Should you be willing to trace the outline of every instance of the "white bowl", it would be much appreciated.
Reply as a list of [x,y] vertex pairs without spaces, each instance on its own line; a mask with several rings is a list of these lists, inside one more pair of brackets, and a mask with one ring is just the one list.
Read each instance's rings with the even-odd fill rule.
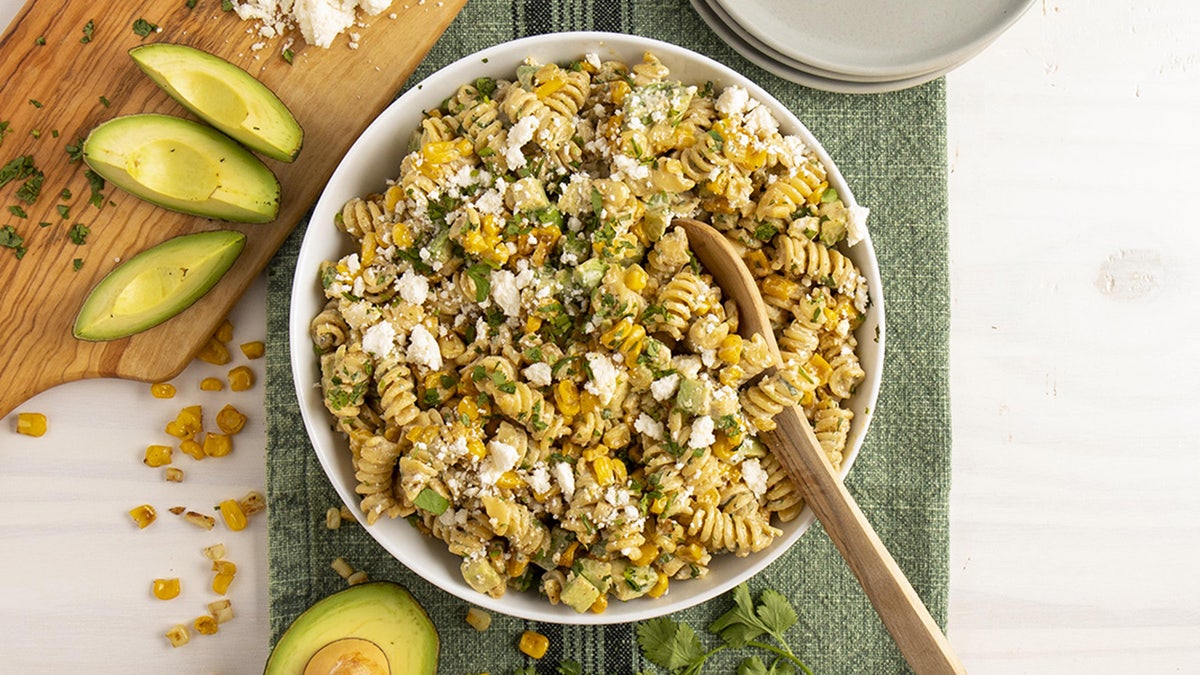
[[[801,122],[763,89],[728,67],[678,46],[641,37],[605,33],[581,32],[542,35],[501,44],[464,58],[436,72],[395,101],[365,130],[336,169],[317,203],[299,253],[290,309],[290,355],[298,399],[304,422],[320,462],[343,501],[358,515],[358,498],[346,439],[331,429],[331,419],[322,402],[319,365],[309,339],[309,323],[326,303],[318,281],[318,265],[324,260],[336,260],[354,249],[349,238],[333,226],[334,218],[349,198],[383,190],[386,180],[396,176],[412,130],[418,127],[423,111],[436,108],[462,84],[483,76],[511,78],[519,63],[531,56],[542,62],[566,62],[590,53],[632,64],[639,62],[644,52],[651,51],[671,70],[671,78],[688,83],[713,82],[717,90],[736,83],[769,107],[779,121],[781,133],[799,135],[826,166],[830,182],[848,206],[855,204],[851,190],[824,149]],[[498,600],[472,590],[461,578],[458,558],[447,551],[444,543],[421,533],[403,519],[381,520],[366,529],[392,556],[429,582],[458,597],[492,611],[533,620],[577,624],[605,624],[642,620],[683,609],[715,597],[750,578],[784,553],[815,520],[807,507],[800,517],[782,526],[784,533],[768,550],[742,559],[731,555],[715,555],[707,577],[673,583],[668,593],[659,599],[639,598],[628,602],[612,601],[605,612],[579,614],[565,605],[554,606],[536,592],[510,592]],[[858,334],[861,363],[867,374],[850,405],[855,414],[842,469],[843,476],[855,460],[871,419],[880,383],[884,342],[882,290],[877,263],[869,236],[847,252],[866,277],[873,304]]]

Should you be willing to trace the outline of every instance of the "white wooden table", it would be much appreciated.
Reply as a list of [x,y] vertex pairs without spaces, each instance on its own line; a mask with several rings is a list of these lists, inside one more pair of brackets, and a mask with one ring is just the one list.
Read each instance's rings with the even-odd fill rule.
[[[984,53],[949,76],[949,153],[951,210],[953,458],[949,637],[972,673],[1192,673],[1200,661],[1200,460],[1192,416],[1200,370],[1193,334],[1200,330],[1200,227],[1194,202],[1200,171],[1200,5],[1186,0],[1134,3],[1116,0],[1065,3],[1043,0]],[[199,379],[225,370],[195,364],[177,380],[182,395],[170,401],[152,399],[145,384],[115,381],[80,382],[44,393],[19,409],[47,413],[52,428],[42,439],[17,436],[14,413],[0,423],[0,673],[88,671],[150,673],[260,673],[267,651],[265,517],[255,518],[247,531],[200,531],[165,512],[176,504],[205,512],[222,499],[264,487],[262,387],[241,394],[198,392]],[[166,439],[161,429],[182,405],[203,402],[209,415],[230,401],[252,416],[231,457],[182,464],[188,473],[183,484],[170,484],[140,461],[146,445]],[[213,635],[173,651],[161,632],[206,612],[211,574],[200,549],[220,540],[240,569],[230,594],[238,618]],[[260,280],[234,311],[235,343],[264,337],[265,281]],[[150,580],[171,575],[183,579],[182,597],[166,603],[150,597]],[[141,502],[159,506],[160,522],[138,532],[124,513]],[[0,0],[0,26],[16,12],[20,0]]]

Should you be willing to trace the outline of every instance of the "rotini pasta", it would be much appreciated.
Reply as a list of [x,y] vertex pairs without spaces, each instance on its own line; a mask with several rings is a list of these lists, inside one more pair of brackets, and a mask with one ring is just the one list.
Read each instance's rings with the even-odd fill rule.
[[[770,113],[736,86],[720,91],[673,81],[669,69],[650,53],[639,63],[602,62],[592,54],[568,64],[526,63],[508,81],[483,78],[461,86],[423,120],[395,177],[381,192],[347,201],[334,224],[356,242],[356,251],[317,270],[328,302],[310,324],[326,406],[348,439],[367,524],[402,516],[460,557],[463,579],[478,592],[500,598],[508,589],[534,589],[579,611],[601,611],[610,595],[622,601],[665,592],[672,580],[703,577],[714,555],[750,556],[771,546],[804,505],[794,485],[756,437],[785,406],[802,406],[832,464],[841,463],[852,416],[844,404],[864,377],[853,332],[870,305],[863,277],[837,247],[855,222],[827,180],[823,166],[796,138],[780,134]],[[709,221],[740,248],[768,303],[783,362],[773,356],[763,335],[739,336],[737,310],[693,256],[676,216]]]

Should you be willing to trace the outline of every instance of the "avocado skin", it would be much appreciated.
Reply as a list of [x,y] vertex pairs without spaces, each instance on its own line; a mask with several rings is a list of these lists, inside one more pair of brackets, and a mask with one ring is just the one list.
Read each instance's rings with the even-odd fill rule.
[[[260,159],[230,138],[203,124],[163,114],[147,113],[119,116],[100,124],[90,132],[83,145],[83,160],[100,176],[135,196],[162,207],[189,214],[230,221],[264,223],[275,219],[279,209],[280,185],[274,174]],[[139,166],[133,158],[140,155],[154,156],[157,166],[144,177],[132,175],[129,168]],[[214,187],[203,199],[195,195],[181,196],[197,190],[198,179]],[[146,184],[144,178],[153,178],[159,187]]]
[[351,586],[319,600],[294,620],[273,649],[264,669],[264,675],[300,675],[311,658],[320,648],[336,640],[355,637],[373,642],[387,655],[392,675],[436,675],[440,645],[436,629],[423,608],[404,587],[392,582],[377,581]]
[[[254,151],[280,161],[293,162],[303,147],[303,130],[290,110],[272,90],[239,66],[208,52],[181,44],[153,43],[135,47],[129,51],[131,58],[159,87],[177,102],[208,123]],[[230,97],[237,97],[245,106],[242,119],[228,119],[228,108],[223,109]],[[209,89],[197,83],[222,82],[226,89]]]
[[[241,232],[216,230],[175,237],[139,253],[112,270],[95,286],[82,305],[73,328],[75,338],[90,341],[105,341],[126,337],[153,327],[177,315],[206,294],[224,275],[240,255],[247,238]],[[156,303],[140,308],[138,312],[117,314],[115,304],[124,291],[144,273],[164,272],[149,280],[162,283],[168,270],[172,273],[185,268],[189,273],[170,277],[175,286]]]

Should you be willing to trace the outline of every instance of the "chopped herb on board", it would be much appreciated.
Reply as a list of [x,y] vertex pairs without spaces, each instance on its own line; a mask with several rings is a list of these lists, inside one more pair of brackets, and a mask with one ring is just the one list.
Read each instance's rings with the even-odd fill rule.
[[189,9],[194,9],[197,3],[197,0],[186,0],[185,6]]
[[45,177],[43,172],[34,167],[30,175],[16,192],[16,197],[24,201],[28,204],[32,204],[36,201],[40,194]]
[[64,188],[60,193],[60,199],[64,201],[70,200],[72,196],[72,191],[68,188]]
[[35,99],[29,99],[29,103],[35,107],[35,108],[39,108],[39,109],[43,107],[43,103]]
[[97,207],[98,209],[103,207],[104,198],[101,192],[105,188],[106,184],[105,180],[100,175],[89,169],[83,172],[89,183],[91,190],[91,195],[88,202]]
[[69,144],[65,146],[65,150],[68,154],[70,163],[74,163],[82,161],[82,147],[84,143],[84,138],[80,137],[76,144]]
[[86,244],[86,240],[91,231],[89,227],[84,225],[81,223],[74,223],[68,232],[69,239],[76,245],[82,245]]
[[15,217],[22,218],[28,218],[27,214],[23,208],[17,205],[10,205],[8,208],[9,212],[13,214]]
[[60,204],[56,206],[57,211],[62,219],[68,219],[70,216],[70,209],[69,205]]
[[22,155],[11,160],[2,167],[0,167],[0,187],[2,187],[11,181],[24,179],[30,176],[37,170],[33,160],[32,155]]
[[83,35],[80,40],[81,43],[86,44],[92,42],[95,27],[94,20],[89,20],[82,29]]
[[221,7],[223,11],[228,12],[233,11],[234,7],[233,6],[232,0],[222,0]]
[[294,54],[293,49],[287,48],[283,50],[282,55],[283,59],[290,65],[294,63]]
[[44,46],[46,43],[46,39],[44,36],[40,36],[35,40],[35,44],[39,46]]
[[144,39],[159,29],[158,25],[152,23],[142,18],[137,18],[132,25],[132,29],[134,33]]
[[82,268],[84,262],[82,258],[76,258],[72,260],[73,270],[77,272]]
[[106,108],[110,106],[110,102],[105,96],[102,95],[98,97],[100,102]]
[[22,259],[27,250],[25,246],[23,237],[16,233],[15,228],[9,224],[0,228],[0,247],[13,249],[17,259]]
[[10,121],[4,120],[6,121],[0,121],[0,145],[2,145],[5,137],[9,131],[11,125]]

